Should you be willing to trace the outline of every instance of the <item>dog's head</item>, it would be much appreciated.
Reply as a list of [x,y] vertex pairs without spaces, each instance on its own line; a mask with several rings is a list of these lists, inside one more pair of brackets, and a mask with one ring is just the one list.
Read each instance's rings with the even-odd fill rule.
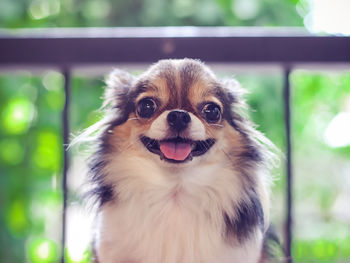
[[179,180],[184,177],[192,182],[209,185],[216,180],[219,185],[222,180],[224,185],[229,181],[226,188],[235,187],[238,195],[248,196],[254,195],[264,187],[258,187],[260,170],[266,168],[271,156],[266,146],[270,142],[255,129],[253,125],[244,115],[244,103],[242,99],[242,90],[238,82],[234,80],[221,81],[201,62],[189,59],[182,60],[163,60],[150,67],[145,73],[137,77],[120,70],[113,71],[108,78],[104,104],[105,114],[100,123],[89,128],[82,137],[99,131],[93,146],[97,149],[93,155],[90,164],[91,177],[98,185],[94,192],[101,204],[113,199],[115,192],[115,185],[120,185],[122,180],[130,182],[131,179],[136,177],[141,190],[144,185],[144,179],[156,183],[174,179]]
[[274,147],[266,138],[255,129],[253,124],[245,117],[242,90],[238,82],[234,80],[220,81],[207,66],[197,60],[186,59],[182,60],[163,60],[150,67],[145,73],[137,77],[120,70],[113,71],[108,78],[104,106],[104,117],[100,122],[87,129],[77,140],[92,138],[95,151],[90,160],[90,174],[95,185],[91,191],[92,195],[101,206],[116,201],[120,204],[132,203],[140,209],[148,209],[165,200],[174,200],[191,211],[197,211],[200,215],[204,211],[213,223],[221,225],[227,237],[234,236],[241,240],[249,236],[258,227],[264,227],[268,221],[268,195],[264,179],[265,169],[273,159],[268,146]]
[[233,80],[223,82],[218,80],[210,70],[202,63],[195,60],[186,59],[184,60],[163,60],[154,65],[146,72],[137,78],[125,72],[116,70],[111,73],[107,82],[108,88],[105,95],[105,103],[108,108],[108,131],[105,139],[120,153],[125,155],[130,154],[143,158],[152,159],[160,165],[179,167],[187,167],[191,165],[195,165],[204,160],[210,162],[229,158],[229,156],[246,156],[255,161],[262,160],[262,155],[259,150],[260,145],[255,138],[256,133],[249,122],[239,114],[242,106],[241,95],[242,91],[237,81]]

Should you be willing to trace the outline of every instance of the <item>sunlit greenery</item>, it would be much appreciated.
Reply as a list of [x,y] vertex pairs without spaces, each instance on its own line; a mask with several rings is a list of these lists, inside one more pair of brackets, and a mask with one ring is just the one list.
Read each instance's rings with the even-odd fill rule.
[[[17,71],[11,74],[1,73],[0,80],[0,263],[48,263],[59,262],[62,201],[61,190],[62,156],[61,114],[64,103],[63,76],[59,71],[45,70],[35,74],[28,71]],[[331,124],[345,129],[349,123],[341,122],[342,118],[335,117],[350,114],[350,72],[316,72],[297,70],[291,74],[292,96],[292,117],[293,155],[295,178],[295,202],[294,242],[293,252],[296,262],[344,263],[350,261],[350,218],[349,199],[350,148],[346,141],[346,134],[339,132],[342,128],[330,129]],[[296,12],[296,5],[301,6],[298,0],[165,0],[134,0],[130,1],[94,0],[81,1],[65,0],[0,0],[0,27],[8,28],[37,27],[136,26],[176,26],[181,25],[214,26],[218,25],[243,26],[303,26],[303,18]],[[283,75],[279,72],[261,73],[250,70],[239,74],[229,67],[219,75],[234,76],[251,92],[246,97],[252,109],[250,115],[264,133],[283,151],[285,147],[283,116]],[[103,76],[91,76],[75,74],[72,80],[71,128],[75,133],[99,120],[100,116],[96,111],[102,105],[100,100],[103,90]],[[284,208],[284,169],[283,165],[274,172],[280,179],[275,181],[272,218],[282,236]],[[86,263],[91,261],[90,249],[83,253],[80,246],[75,254],[70,250],[65,251],[68,263]],[[81,204],[76,194],[73,190],[68,200]]]
[[54,242],[47,239],[41,238],[35,238],[37,239],[28,240],[27,251],[30,261],[34,263],[47,263],[54,262],[58,260],[58,253],[57,244]]
[[350,238],[345,238],[341,239],[320,239],[312,241],[299,241],[295,244],[294,253],[296,262],[300,262],[321,263],[331,262],[344,263],[349,262],[350,254],[350,247],[349,249]]

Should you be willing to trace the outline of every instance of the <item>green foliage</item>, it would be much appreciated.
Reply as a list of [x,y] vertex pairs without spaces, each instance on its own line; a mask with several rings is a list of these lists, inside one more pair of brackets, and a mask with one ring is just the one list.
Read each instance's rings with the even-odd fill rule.
[[329,240],[325,239],[321,239],[314,241],[299,241],[295,244],[294,248],[295,262],[321,263],[331,262],[334,263],[345,263],[349,261],[350,255],[350,238],[345,238],[343,239]]
[[120,0],[113,1],[109,0],[90,0],[84,1],[62,0],[23,0],[19,1],[4,0],[0,1],[0,26],[9,28],[32,27],[70,27],[123,26],[244,26],[302,26],[302,20],[295,10],[296,0],[266,0],[262,1],[254,0],[135,0],[128,1]]
[[324,131],[331,120],[338,113],[345,110],[347,101],[349,99],[350,89],[350,77],[348,73],[343,73],[337,74],[333,73],[323,74],[311,73],[304,71],[296,71],[291,78],[292,84],[295,88],[293,92],[295,104],[298,105],[293,112],[294,116],[293,123],[296,130],[301,132],[304,137],[314,143],[318,143],[326,147],[323,134],[318,131]]
[[[2,210],[0,217],[0,254],[1,262],[30,262],[57,262],[59,257],[60,231],[58,224],[61,218],[62,201],[60,185],[62,162],[61,114],[64,100],[62,75],[57,72],[49,71],[44,73],[41,77],[33,76],[27,72],[21,72],[17,75],[5,76],[0,77],[0,112],[0,124],[5,129],[0,129],[0,199]],[[72,78],[71,125],[76,132],[94,123],[99,117],[96,110],[100,107],[103,83],[101,80],[88,78]],[[83,262],[88,262],[89,254],[85,255]],[[77,263],[71,259],[67,254],[68,262]],[[82,99],[82,94],[90,94]]]
[[[60,191],[52,188],[51,183],[53,175],[60,172],[61,166],[62,141],[60,135],[60,108],[52,110],[43,102],[48,93],[40,79],[32,76],[26,71],[17,76],[0,77],[0,117],[1,127],[5,127],[0,132],[0,163],[1,167],[0,186],[0,196],[1,206],[4,213],[1,213],[1,223],[0,256],[10,262],[24,262],[25,257],[24,250],[28,237],[43,232],[43,218],[38,217],[36,212],[42,210],[34,206],[37,193],[46,200],[56,192],[60,203]],[[43,202],[41,208],[45,208],[45,203]],[[55,209],[60,208],[55,205]],[[55,213],[59,215],[59,210]]]
[[28,242],[27,253],[29,257],[30,262],[37,263],[48,263],[57,262],[59,258],[59,251],[56,243],[50,240],[43,238],[35,238],[37,239],[29,240]]

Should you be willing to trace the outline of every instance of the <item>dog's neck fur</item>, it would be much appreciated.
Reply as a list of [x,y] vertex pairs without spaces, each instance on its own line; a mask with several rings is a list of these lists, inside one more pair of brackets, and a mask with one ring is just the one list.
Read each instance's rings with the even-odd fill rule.
[[[239,237],[233,236],[229,231],[223,215],[225,214],[230,218],[236,218],[240,216],[235,207],[251,198],[241,189],[245,189],[238,175],[233,174],[232,170],[228,163],[205,164],[201,163],[187,168],[172,170],[161,168],[152,160],[123,155],[117,158],[107,170],[114,172],[108,176],[110,184],[114,185],[116,198],[102,207],[98,217],[99,231],[104,236],[96,235],[100,260],[107,263],[140,262],[144,263],[165,262],[169,263],[186,262],[256,262],[260,254],[261,232],[258,225],[252,225],[252,231],[243,234],[250,237],[242,241]],[[255,253],[244,251],[253,246]],[[231,261],[236,257],[237,261]]]

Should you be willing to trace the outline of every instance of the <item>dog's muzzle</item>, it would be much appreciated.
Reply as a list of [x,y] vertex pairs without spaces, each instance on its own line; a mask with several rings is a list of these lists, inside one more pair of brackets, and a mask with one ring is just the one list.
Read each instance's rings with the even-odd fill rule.
[[195,157],[200,156],[204,154],[214,145],[215,141],[214,139],[210,138],[206,140],[195,141],[178,137],[173,138],[164,140],[158,140],[152,139],[146,136],[142,136],[140,139],[146,149],[152,153],[159,155],[161,160],[173,163],[182,163],[187,161],[191,161]]
[[161,160],[162,160],[174,163],[180,163],[191,160],[195,157],[205,154],[214,144],[215,140],[211,138],[204,140],[194,140],[190,138],[186,138],[182,137],[181,133],[186,130],[191,122],[191,118],[190,114],[186,111],[176,109],[178,110],[173,110],[168,113],[166,120],[170,130],[172,137],[159,140],[153,139],[146,136],[141,136],[140,139],[144,146],[152,153],[159,155]]

